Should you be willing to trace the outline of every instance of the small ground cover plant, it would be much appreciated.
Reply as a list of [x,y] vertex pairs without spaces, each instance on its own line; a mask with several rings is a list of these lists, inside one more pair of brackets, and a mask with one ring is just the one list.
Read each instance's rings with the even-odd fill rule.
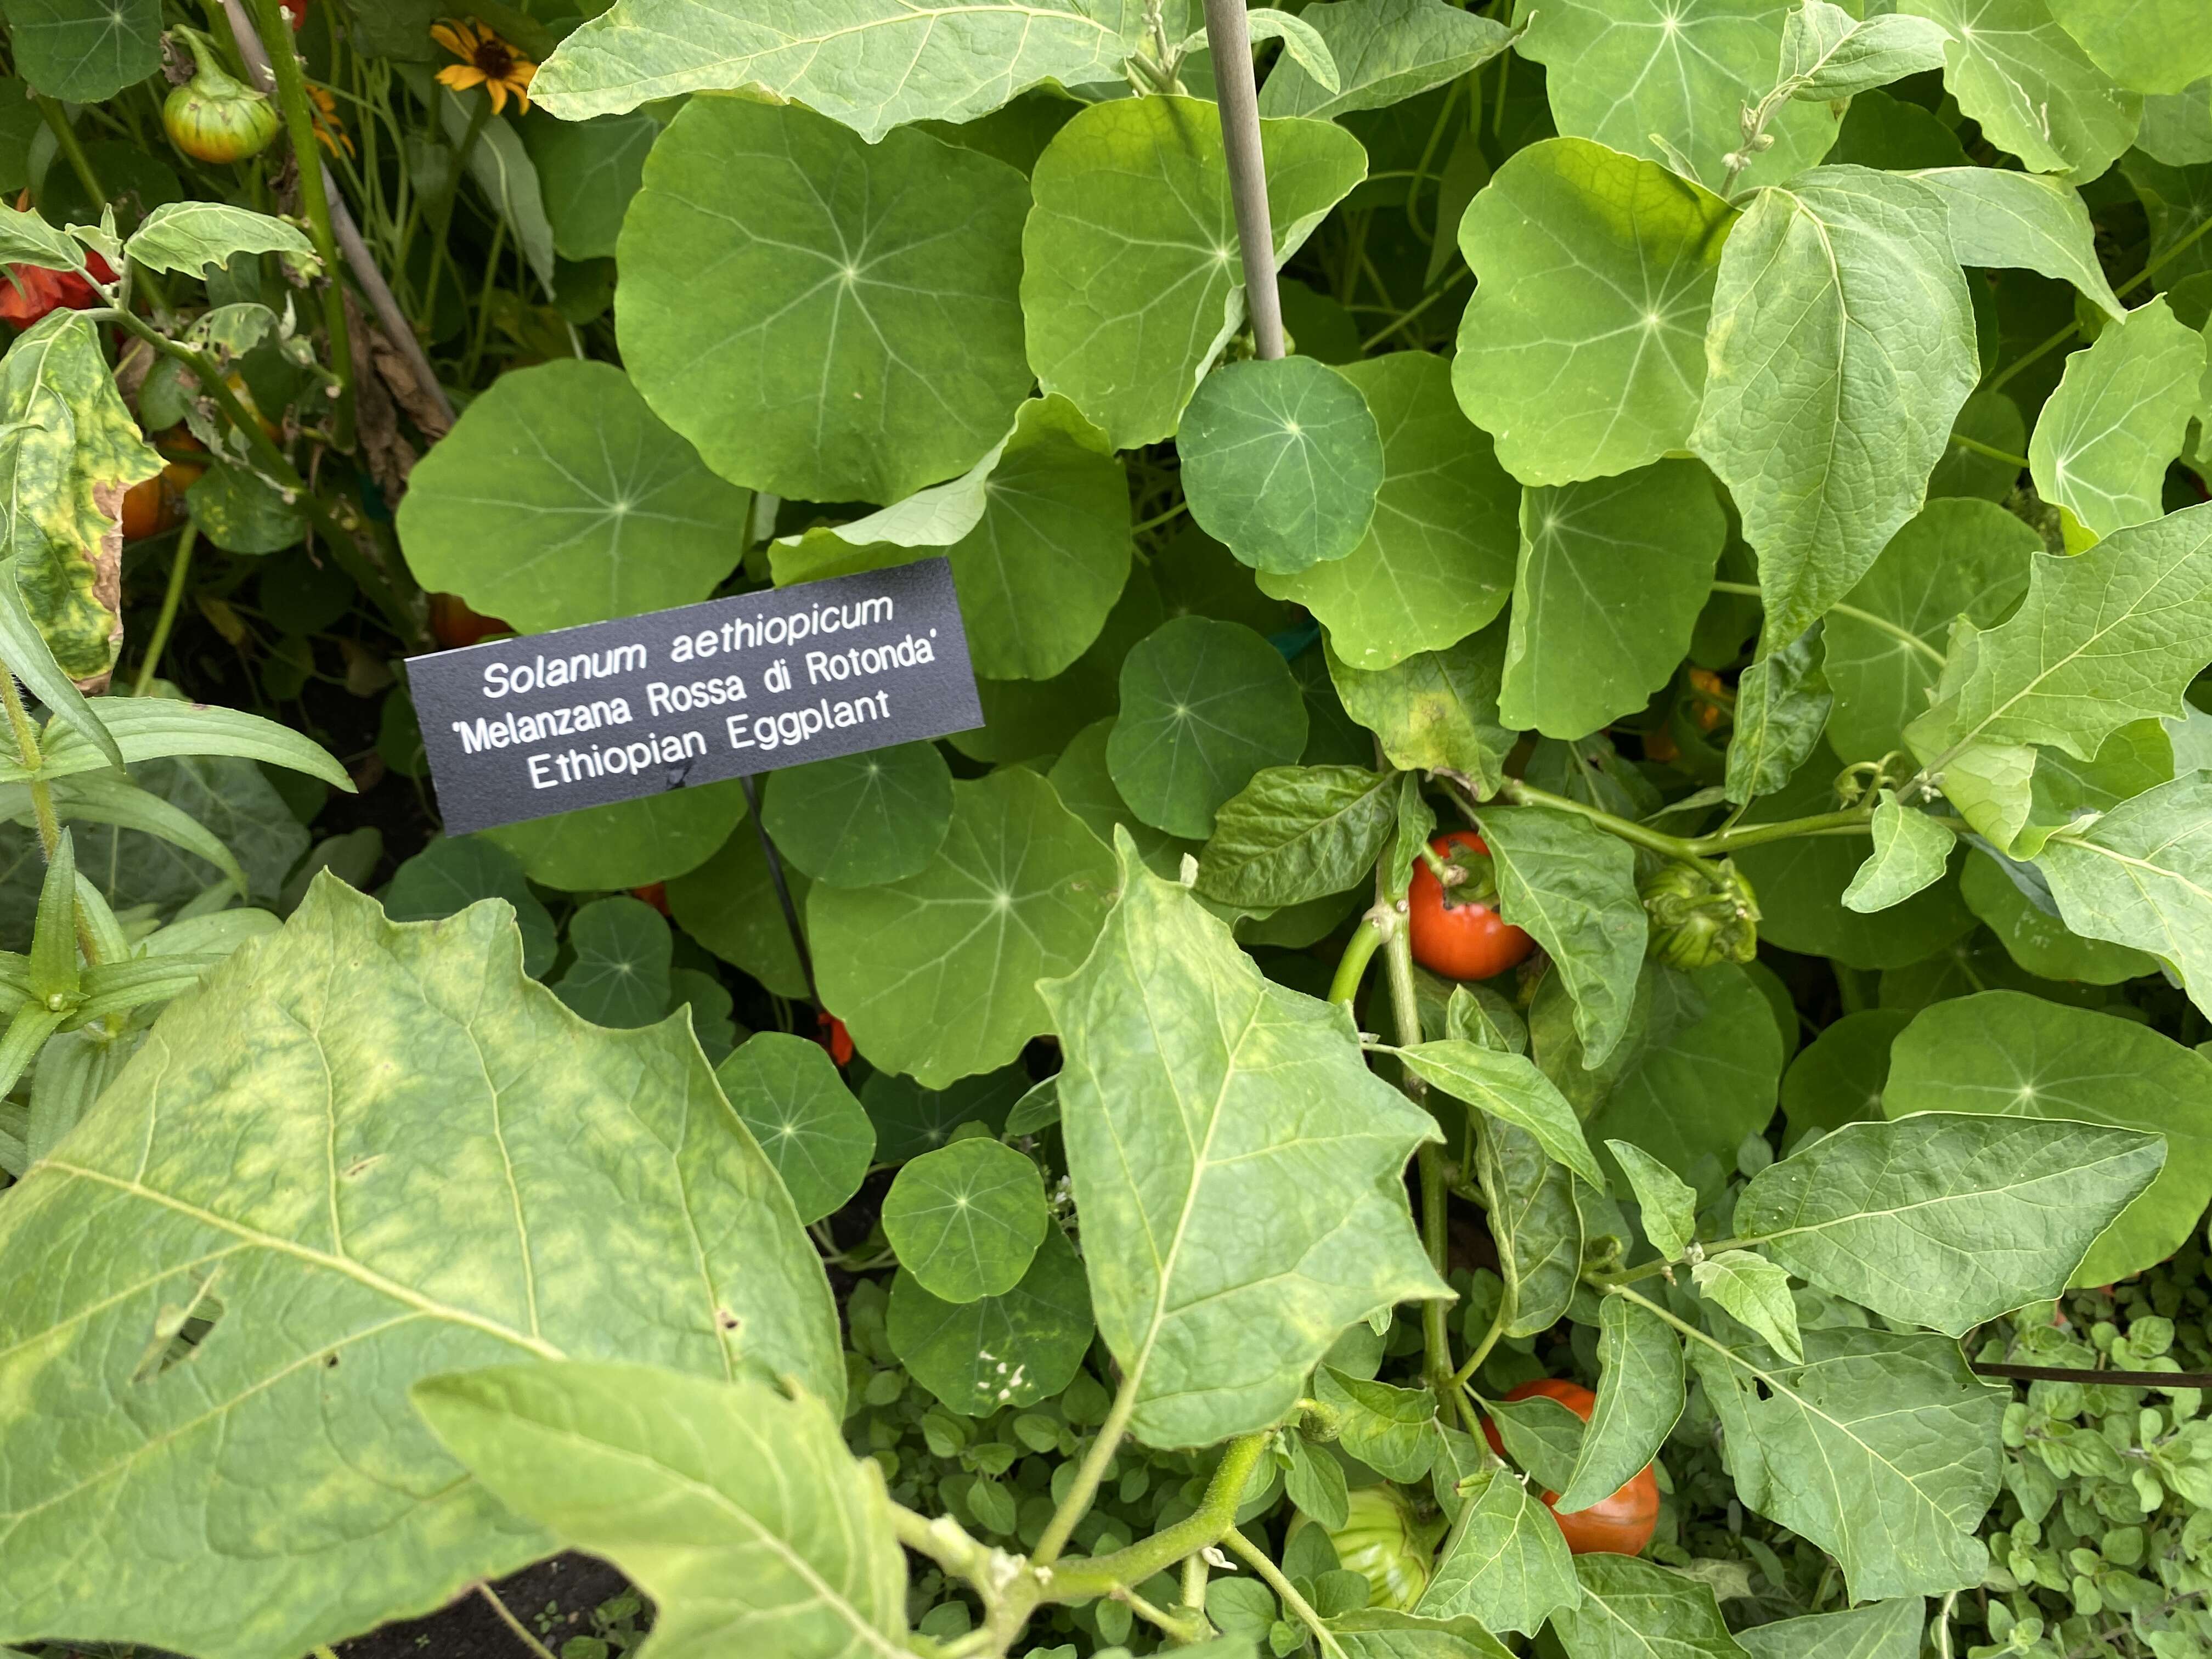
[[[890,0],[0,0],[0,1640],[27,1654],[379,1655],[377,1629],[466,1600],[527,1651],[653,1656],[1543,1659],[2191,1659],[2212,1638],[2204,1212],[2212,1201],[2212,36],[2183,0],[1313,2],[975,0],[951,14]],[[941,556],[951,562],[985,719],[974,730],[458,836],[440,833],[407,658]],[[561,1551],[600,1557],[635,1586],[555,1619],[492,1588]]]

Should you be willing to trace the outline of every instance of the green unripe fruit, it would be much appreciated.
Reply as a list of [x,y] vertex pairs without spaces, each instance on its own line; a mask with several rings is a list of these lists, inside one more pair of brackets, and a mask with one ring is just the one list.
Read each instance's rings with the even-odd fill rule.
[[1729,860],[1717,861],[1683,860],[1672,861],[1644,883],[1639,892],[1650,921],[1651,951],[1662,962],[1679,969],[1692,970],[1725,961],[1747,963],[1755,958],[1759,913],[1751,886]]
[[173,142],[182,153],[205,162],[233,162],[256,155],[271,143],[282,122],[270,100],[227,73],[215,59],[204,40],[191,30],[175,30],[193,54],[198,68],[192,80],[171,90],[163,107],[163,125]]
[[[1348,1496],[1348,1517],[1344,1526],[1328,1531],[1340,1568],[1359,1572],[1370,1583],[1370,1606],[1404,1611],[1412,1608],[1425,1589],[1433,1567],[1431,1544],[1406,1496],[1395,1486],[1383,1485],[1352,1490]],[[1291,1534],[1314,1522],[1301,1514],[1291,1524]]]

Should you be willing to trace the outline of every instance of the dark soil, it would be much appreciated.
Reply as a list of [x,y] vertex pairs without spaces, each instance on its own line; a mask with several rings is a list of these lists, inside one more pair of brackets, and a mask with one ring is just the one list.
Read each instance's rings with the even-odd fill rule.
[[[512,1613],[557,1656],[569,1638],[599,1634],[592,1612],[630,1589],[626,1579],[612,1566],[594,1558],[572,1553],[547,1559],[495,1583],[492,1588]],[[526,1648],[478,1593],[472,1590],[441,1611],[419,1620],[392,1623],[336,1646],[340,1659],[531,1659]],[[634,1631],[641,1631],[649,1620],[641,1614]]]

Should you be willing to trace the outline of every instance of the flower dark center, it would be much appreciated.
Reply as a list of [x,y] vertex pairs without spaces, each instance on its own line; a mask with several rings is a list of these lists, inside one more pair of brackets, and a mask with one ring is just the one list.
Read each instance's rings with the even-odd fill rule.
[[504,80],[513,69],[514,60],[510,50],[502,40],[489,38],[479,42],[473,52],[472,61],[475,67],[491,80]]

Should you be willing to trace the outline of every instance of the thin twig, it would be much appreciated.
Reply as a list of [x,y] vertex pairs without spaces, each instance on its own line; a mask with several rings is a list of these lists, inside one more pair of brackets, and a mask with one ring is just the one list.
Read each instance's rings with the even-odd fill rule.
[[522,1624],[487,1583],[480,1580],[475,1587],[482,1598],[488,1602],[499,1617],[538,1659],[556,1659],[551,1651]]

